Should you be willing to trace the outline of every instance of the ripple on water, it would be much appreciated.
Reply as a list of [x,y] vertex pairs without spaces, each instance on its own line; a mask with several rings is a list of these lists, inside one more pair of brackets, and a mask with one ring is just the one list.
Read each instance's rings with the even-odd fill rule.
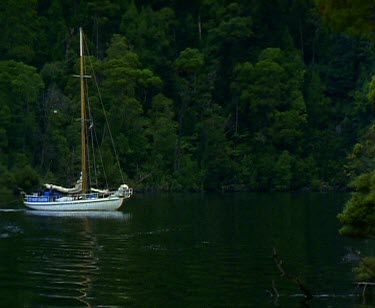
[[[87,233],[83,233],[77,232],[73,238],[66,238],[53,234],[45,236],[33,235],[36,237],[24,242],[22,249],[22,253],[18,258],[18,267],[28,269],[19,274],[15,273],[18,277],[15,288],[20,289],[30,289],[36,295],[33,299],[32,305],[41,306],[46,304],[51,305],[60,305],[75,306],[85,304],[87,295],[92,287],[92,281],[98,273],[99,269],[96,253],[97,246],[94,238]],[[27,281],[26,285],[23,281]]]
[[10,238],[10,237],[18,235],[23,234],[23,229],[18,226],[10,224],[6,225],[0,226],[0,239]]
[[[299,292],[295,285],[287,286],[272,259],[272,248],[276,242],[280,255],[292,272],[319,286],[315,291],[323,295],[314,298],[312,307],[350,307],[331,302],[335,293],[345,293],[346,288],[352,291],[350,265],[342,264],[341,259],[345,252],[344,246],[352,245],[337,239],[336,214],[331,214],[333,223],[321,224],[322,218],[326,217],[325,199],[314,201],[312,208],[301,204],[282,204],[272,197],[269,205],[261,202],[259,206],[251,199],[243,205],[215,203],[209,206],[199,200],[190,206],[181,206],[178,199],[171,205],[164,199],[159,203],[156,196],[152,196],[150,204],[140,204],[129,209],[132,213],[132,219],[128,220],[98,216],[61,216],[31,213],[19,214],[0,214],[0,234],[9,234],[7,239],[0,239],[0,307],[82,306],[107,307],[191,306],[254,307],[273,306],[265,290],[272,290],[272,280],[281,295],[279,302],[281,307],[300,307],[301,298],[290,296]],[[343,305],[349,300],[336,297],[334,301]],[[363,244],[353,244],[354,249],[362,249]],[[20,226],[20,231],[16,228],[4,229],[4,226]],[[291,242],[289,234],[296,234]]]

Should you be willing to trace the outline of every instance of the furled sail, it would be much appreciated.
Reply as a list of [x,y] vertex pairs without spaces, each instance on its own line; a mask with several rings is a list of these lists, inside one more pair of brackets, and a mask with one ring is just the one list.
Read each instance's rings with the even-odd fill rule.
[[59,192],[66,194],[70,194],[79,193],[82,191],[82,173],[80,177],[80,178],[76,183],[74,187],[70,188],[68,188],[52,184],[47,183],[43,185],[48,189],[52,189]]
[[109,193],[109,190],[107,189],[103,189],[91,188],[91,191],[97,193],[105,194]]

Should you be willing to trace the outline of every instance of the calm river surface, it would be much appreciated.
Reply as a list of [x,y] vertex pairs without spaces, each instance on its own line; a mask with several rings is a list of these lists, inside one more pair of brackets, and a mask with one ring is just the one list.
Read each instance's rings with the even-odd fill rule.
[[[20,202],[12,200],[0,201],[0,307],[76,306],[80,307],[300,307],[373,307],[362,305],[362,297],[350,296],[354,289],[351,265],[345,262],[350,248],[361,250],[364,254],[374,252],[374,245],[370,242],[352,240],[338,236],[339,223],[335,217],[350,195],[344,194],[193,194],[137,195],[127,203],[123,211],[110,213],[74,213],[69,215],[42,213],[24,210]],[[274,246],[289,272],[301,277],[317,297],[305,304],[298,288],[281,276],[271,256]],[[271,298],[268,291],[273,291],[272,280],[280,296],[278,300]]]

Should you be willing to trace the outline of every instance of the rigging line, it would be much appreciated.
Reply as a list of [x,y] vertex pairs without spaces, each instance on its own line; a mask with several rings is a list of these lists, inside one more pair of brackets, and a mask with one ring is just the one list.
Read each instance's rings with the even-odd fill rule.
[[87,103],[88,107],[89,119],[92,121],[90,125],[89,130],[92,128],[92,131],[90,131],[91,141],[92,145],[92,149],[94,164],[94,168],[96,187],[99,187],[98,180],[98,168],[97,168],[95,152],[94,147],[94,140],[98,146],[98,150],[100,161],[102,167],[101,167],[103,174],[106,188],[109,189],[108,181],[108,177],[105,170],[103,156],[100,148],[96,131],[93,120],[93,115],[91,111],[91,106],[88,93],[88,80],[86,80],[86,88],[85,86],[86,91]]
[[[88,165],[88,174],[87,174],[89,186],[91,190],[92,175],[91,177],[91,161],[90,150],[88,150],[87,149],[86,154]],[[89,134],[88,130],[87,123],[84,123],[85,128],[86,140],[86,144],[88,148],[89,138]],[[83,81],[86,83],[85,88],[85,94],[87,105],[88,110],[89,108],[89,102],[87,86],[87,80]],[[85,114],[86,122],[87,120],[86,116]],[[91,111],[87,112],[90,113],[90,112]]]
[[[100,144],[99,143],[97,134],[96,129],[94,123],[94,119],[91,110],[91,105],[90,105],[88,93],[87,92],[88,102],[88,108],[89,116],[92,122],[91,121],[89,131],[91,127],[92,132],[90,134],[91,138],[92,148],[94,158],[94,169],[96,180],[96,186],[99,187],[98,180],[98,170],[96,162],[96,157],[94,147],[95,141],[98,146],[98,150],[100,161],[101,167],[101,171],[102,169],[106,189],[109,189],[108,178],[105,167],[102,153]],[[85,88],[88,89],[88,87]]]
[[98,151],[103,172],[104,176],[105,184],[106,182],[106,188],[109,189],[107,173],[106,175],[106,169],[104,167],[104,161],[101,149],[101,147],[104,143],[104,137],[106,129],[106,127],[105,126],[103,130],[103,134],[102,138],[101,143],[99,143],[98,136],[95,132],[95,140],[98,146]]
[[[111,141],[113,149],[117,163],[121,177],[121,178],[124,184],[125,183],[123,174],[119,160],[119,157],[115,146],[114,143],[113,137],[111,132],[108,119],[104,106],[101,94],[95,74],[93,74],[93,78],[98,92],[99,100],[100,101],[103,112],[105,118],[106,124],[108,127],[109,134]],[[90,57],[88,57],[91,69],[94,72],[92,61]],[[86,41],[85,42],[85,47],[88,52],[88,54],[90,54],[89,51]]]
[[[104,167],[104,162],[100,146],[99,145],[98,139],[95,126],[92,121],[90,126],[91,128],[91,132],[90,134],[91,138],[91,142],[93,154],[94,165],[94,169],[96,184],[97,187],[99,187],[98,180],[99,179],[98,172],[97,164],[96,162],[97,160],[94,147],[95,143],[95,141],[98,146],[97,150],[99,154],[100,163],[102,167],[101,169],[103,173],[106,188],[109,189],[108,180],[108,179],[105,168]],[[90,117],[91,116],[92,118],[91,110],[89,106]]]
[[[100,187],[98,185],[98,175],[96,161],[95,151],[94,144],[94,140],[93,136],[95,133],[93,122],[93,120],[90,101],[88,93],[88,83],[86,80],[86,92],[88,112],[89,117],[90,121],[90,125],[88,128],[86,125],[86,133],[89,138],[91,142],[91,149],[92,153],[93,161],[92,167],[94,171],[94,180],[90,173],[90,179],[94,182],[95,182],[96,187]],[[90,166],[89,164],[89,172],[90,170],[91,164]],[[88,151],[88,156],[90,152],[91,151]]]
[[[98,137],[96,133],[96,128],[94,131],[95,133],[91,136],[95,137],[95,141],[98,146],[98,150],[100,161],[102,167],[101,169],[103,173],[106,188],[109,189],[108,178],[106,170],[105,167],[102,151],[100,146],[99,145]],[[101,94],[99,90],[97,82],[92,63],[91,58],[89,58],[89,61],[91,69],[92,70],[99,96],[100,96],[100,100],[103,112],[105,116],[106,116],[104,107],[100,94]],[[108,122],[107,117],[106,118],[106,120],[107,126],[105,126],[104,127],[104,133],[108,126],[108,128],[109,132],[110,131]],[[120,166],[119,165],[120,174],[122,178],[123,183],[125,182],[121,170]],[[116,151],[113,140],[112,138],[112,145],[114,149],[114,151]],[[92,114],[90,108],[90,115],[93,120]],[[116,155],[116,157],[118,164],[120,163]],[[103,141],[102,139],[101,145],[103,145]],[[88,50],[88,48],[86,45],[86,50]]]
[[[106,183],[106,188],[109,189],[108,180],[108,179],[105,168],[104,167],[104,163],[103,156],[101,150],[100,146],[99,148],[98,146],[98,150],[100,161],[102,166],[102,170],[104,175],[105,185]],[[94,138],[95,136],[95,140],[99,147],[99,145],[98,137],[95,130]]]
[[93,134],[95,134],[94,128],[92,127],[93,128],[89,128],[90,134],[91,145],[92,151],[93,161],[94,177],[95,177],[94,181],[97,188],[99,187],[98,182],[98,175],[96,159],[94,144],[94,141]]

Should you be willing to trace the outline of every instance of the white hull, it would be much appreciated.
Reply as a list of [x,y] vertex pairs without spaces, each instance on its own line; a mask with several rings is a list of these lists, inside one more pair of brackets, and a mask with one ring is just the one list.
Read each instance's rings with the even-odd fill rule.
[[42,202],[32,202],[24,201],[24,205],[29,208],[34,210],[45,211],[111,211],[116,210],[120,208],[125,198],[115,196],[111,196],[106,198],[91,199],[77,200],[64,201]]

